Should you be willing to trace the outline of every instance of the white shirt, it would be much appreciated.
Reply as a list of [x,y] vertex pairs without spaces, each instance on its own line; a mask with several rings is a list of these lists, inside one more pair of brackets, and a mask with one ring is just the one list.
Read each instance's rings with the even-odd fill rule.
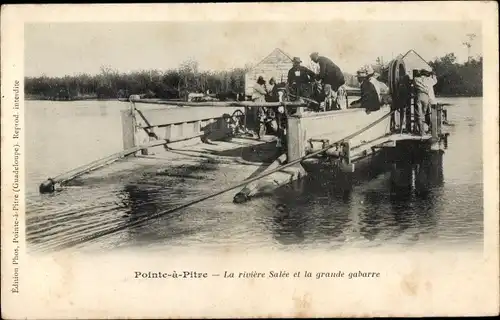
[[417,90],[417,92],[424,93],[428,95],[431,104],[436,104],[436,100],[434,91],[433,86],[437,83],[437,79],[435,75],[433,75],[429,77],[415,77],[414,79],[415,87]]
[[252,100],[258,102],[265,102],[266,88],[264,85],[255,84],[253,88]]
[[381,97],[382,94],[386,94],[390,91],[389,90],[388,86],[384,83],[379,81],[374,77],[370,77],[369,80],[374,86],[376,90],[379,100],[380,101],[382,100]]

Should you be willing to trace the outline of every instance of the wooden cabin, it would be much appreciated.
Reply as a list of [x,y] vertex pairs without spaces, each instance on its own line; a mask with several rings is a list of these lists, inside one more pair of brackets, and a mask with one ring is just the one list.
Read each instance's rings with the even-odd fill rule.
[[259,76],[263,76],[267,83],[273,76],[278,83],[279,83],[288,81],[287,80],[288,71],[293,67],[292,61],[292,57],[287,54],[279,48],[277,48],[257,64],[250,70],[245,74],[245,95],[248,96],[252,95],[253,87],[257,80]]

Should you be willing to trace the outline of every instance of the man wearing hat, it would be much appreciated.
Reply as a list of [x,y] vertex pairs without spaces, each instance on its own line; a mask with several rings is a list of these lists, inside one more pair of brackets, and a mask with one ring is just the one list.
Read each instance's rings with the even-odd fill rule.
[[[253,125],[259,140],[261,136],[261,132],[265,117],[265,113],[262,107],[255,108],[251,108],[245,107],[246,114],[250,117],[250,121]],[[263,76],[259,76],[256,82],[253,87],[252,100],[253,102],[262,103],[266,102],[266,96],[268,92],[266,85],[266,81],[264,80]]]
[[[316,51],[310,54],[311,60],[319,65],[319,73],[315,78],[320,82],[320,86],[322,93],[325,98],[325,103],[332,106],[328,106],[324,109],[328,110],[334,108],[333,104],[337,105],[337,99],[340,87],[345,84],[344,76],[340,68],[329,59],[327,57],[321,56]],[[331,101],[328,104],[327,101]]]
[[310,56],[311,60],[319,65],[319,74],[317,75],[317,79],[320,80],[323,86],[330,85],[332,90],[336,92],[338,91],[339,87],[345,84],[344,76],[340,68],[329,59],[327,57],[321,56],[316,52],[312,52]]
[[315,78],[315,73],[311,70],[306,67],[301,65],[302,61],[299,57],[294,57],[292,60],[293,64],[292,68],[289,70],[288,75],[287,82],[290,88],[292,89],[293,93],[299,96],[308,95],[306,92],[309,85]]
[[388,88],[385,84],[381,82],[376,79],[374,70],[370,65],[366,65],[357,71],[357,78],[361,85],[360,87],[361,91],[361,98],[352,104],[360,103],[361,107],[365,109],[368,114],[374,111],[378,111],[384,102],[384,97],[388,92]]
[[252,101],[257,102],[265,102],[265,97],[268,93],[265,80],[264,80],[263,76],[259,76],[256,82],[253,87],[252,100]]

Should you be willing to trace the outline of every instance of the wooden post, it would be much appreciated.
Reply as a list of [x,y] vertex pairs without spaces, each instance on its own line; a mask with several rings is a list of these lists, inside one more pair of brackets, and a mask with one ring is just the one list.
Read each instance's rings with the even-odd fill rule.
[[171,124],[170,127],[170,135],[169,139],[174,140],[179,136],[178,133],[178,129],[176,124]]
[[442,128],[443,118],[442,120],[443,113],[443,109],[441,105],[439,104],[436,105],[437,111],[437,134],[440,135],[442,134]]
[[404,125],[404,115],[405,117],[404,110],[405,110],[404,108],[405,104],[402,104],[399,110],[399,122],[400,133],[404,132],[403,131]]
[[184,138],[182,137],[187,136],[186,132],[188,131],[188,124],[187,122],[183,122],[183,123],[179,125],[180,131],[179,138]]
[[406,127],[406,131],[409,133],[411,133],[412,132],[411,127],[411,121],[412,123],[411,115],[411,111],[413,104],[413,100],[411,97],[408,102],[408,103],[405,114]]
[[438,137],[438,114],[437,107],[436,105],[432,105],[431,108],[431,135],[433,140],[436,141],[437,141]]
[[135,135],[135,127],[133,115],[130,109],[129,110],[125,110],[121,111],[122,127],[122,132],[123,146],[124,150],[129,149],[136,146]]
[[347,173],[351,173],[355,171],[355,167],[354,163],[351,162],[351,144],[349,140],[347,140],[342,143],[342,155],[343,153],[342,159],[340,163],[340,168],[342,172]]
[[342,143],[343,151],[343,155],[346,164],[350,164],[351,163],[350,148],[350,142],[351,141],[347,140]]
[[287,160],[292,161],[300,158],[305,155],[305,151],[304,146],[305,146],[304,135],[301,124],[301,118],[294,116],[288,116],[287,119],[287,150],[288,148],[287,155]]
[[416,114],[415,110],[416,110],[417,99],[415,95],[414,95],[409,106],[408,111],[408,116],[407,125],[408,133],[415,133],[416,127]]
[[390,131],[391,133],[395,131],[396,127],[396,115],[394,112],[391,116],[390,123]]
[[203,123],[199,120],[194,123],[194,128],[195,134],[200,134],[201,132],[202,124]]
[[297,110],[295,115],[300,116],[302,115],[304,110],[303,109],[305,108],[301,107],[297,107]]
[[165,139],[168,140],[172,140],[173,133],[172,130],[172,125],[167,125],[165,128]]

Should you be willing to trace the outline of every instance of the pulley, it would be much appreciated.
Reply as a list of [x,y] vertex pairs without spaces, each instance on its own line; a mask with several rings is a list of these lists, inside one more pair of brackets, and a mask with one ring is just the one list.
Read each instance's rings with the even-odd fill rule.
[[402,56],[398,56],[398,57],[390,62],[389,67],[389,86],[390,92],[393,102],[406,100],[407,93],[402,90],[406,83],[405,79],[407,74],[405,64],[402,58]]

